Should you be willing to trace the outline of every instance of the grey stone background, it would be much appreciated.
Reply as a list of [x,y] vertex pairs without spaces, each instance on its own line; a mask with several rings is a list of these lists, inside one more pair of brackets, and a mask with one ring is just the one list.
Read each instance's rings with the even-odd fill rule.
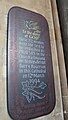
[[[64,51],[65,61],[66,65],[67,77],[68,79],[68,0],[55,0],[57,1],[58,11],[59,16],[60,20],[61,30],[62,35],[62,39]],[[68,81],[67,80],[67,82],[68,82]]]
[[[59,19],[60,24],[62,39],[63,46],[65,61],[66,66],[67,78],[67,83],[68,85],[68,0],[56,0],[57,4]],[[68,120],[68,96],[63,90],[63,100],[64,110],[64,114],[65,120]],[[65,82],[65,81],[64,80],[64,82]],[[67,86],[67,87],[68,87],[68,86]]]

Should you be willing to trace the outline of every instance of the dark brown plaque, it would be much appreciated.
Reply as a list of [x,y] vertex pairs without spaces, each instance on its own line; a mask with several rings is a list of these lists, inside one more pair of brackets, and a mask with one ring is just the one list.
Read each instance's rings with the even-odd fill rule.
[[25,9],[17,7],[14,7],[10,9],[8,16],[8,31],[7,50],[8,55],[7,60],[7,77],[8,81],[7,85],[8,97],[8,111],[11,117],[15,120],[25,120],[30,119],[44,115],[46,115],[50,113],[53,109],[55,105],[55,99],[54,80],[53,71],[52,60],[50,44],[50,40],[49,33],[48,24],[45,18],[41,15]]

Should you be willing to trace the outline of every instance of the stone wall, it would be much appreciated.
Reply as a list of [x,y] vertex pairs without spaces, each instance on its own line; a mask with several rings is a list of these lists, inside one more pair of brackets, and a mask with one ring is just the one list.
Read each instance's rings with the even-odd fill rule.
[[[47,19],[49,27],[50,37],[51,48],[52,58],[53,65],[54,77],[55,88],[56,100],[56,104],[54,109],[49,115],[38,118],[36,119],[41,120],[64,120],[63,109],[62,101],[61,84],[60,85],[61,81],[59,65],[58,57],[57,46],[56,41],[57,39],[55,35],[56,34],[54,18],[53,17],[52,5],[50,0],[27,0],[29,1],[25,0],[0,0],[0,34],[1,32],[0,37],[0,59],[1,57],[0,62],[0,87],[1,85],[0,90],[0,119],[3,120],[11,120],[11,119],[8,114],[7,111],[7,87],[6,80],[7,82],[6,75],[6,49],[7,33],[7,15],[10,8],[14,6],[20,6],[20,7],[28,9],[41,14],[42,15]],[[59,28],[59,24],[58,23],[57,29]],[[60,40],[60,45],[62,45],[61,41]],[[62,54],[62,58],[63,60],[63,56]],[[62,48],[61,51],[62,53]],[[64,71],[64,66],[63,69]],[[64,62],[63,63],[64,65]],[[63,74],[63,71],[62,72]]]

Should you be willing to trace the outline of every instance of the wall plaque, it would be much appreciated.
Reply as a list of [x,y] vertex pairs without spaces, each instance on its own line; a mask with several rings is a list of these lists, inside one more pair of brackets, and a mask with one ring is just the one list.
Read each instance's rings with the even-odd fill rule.
[[41,15],[25,9],[17,7],[14,7],[10,9],[8,16],[8,31],[7,50],[7,74],[7,80],[8,80],[7,84],[8,110],[9,113],[11,117],[15,120],[25,120],[34,118],[40,116],[49,114],[53,109],[55,105],[55,99],[54,80],[53,71],[52,60],[50,44],[50,40],[49,33],[48,24],[45,18]]

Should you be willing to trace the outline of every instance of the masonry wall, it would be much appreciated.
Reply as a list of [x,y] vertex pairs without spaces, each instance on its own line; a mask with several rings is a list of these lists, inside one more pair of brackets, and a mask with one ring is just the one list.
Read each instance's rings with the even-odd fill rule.
[[[36,118],[39,120],[64,120],[63,110],[62,97],[61,86],[60,82],[61,84],[60,74],[59,65],[58,56],[56,40],[57,40],[55,35],[56,33],[54,20],[53,15],[52,9],[52,5],[50,0],[27,0],[29,1],[25,0],[0,0],[0,87],[1,85],[0,90],[0,119],[3,120],[11,120],[11,119],[8,114],[7,111],[7,93],[6,89],[7,87],[6,80],[7,82],[6,77],[6,49],[7,33],[7,15],[10,8],[14,6],[20,6],[20,7],[28,9],[41,14],[42,15],[47,19],[49,27],[50,37],[51,50],[52,56],[53,67],[54,75],[55,90],[56,98],[56,104],[54,109],[49,115],[41,117],[42,118]],[[59,27],[58,25],[57,27]],[[63,57],[62,58],[63,60]]]

